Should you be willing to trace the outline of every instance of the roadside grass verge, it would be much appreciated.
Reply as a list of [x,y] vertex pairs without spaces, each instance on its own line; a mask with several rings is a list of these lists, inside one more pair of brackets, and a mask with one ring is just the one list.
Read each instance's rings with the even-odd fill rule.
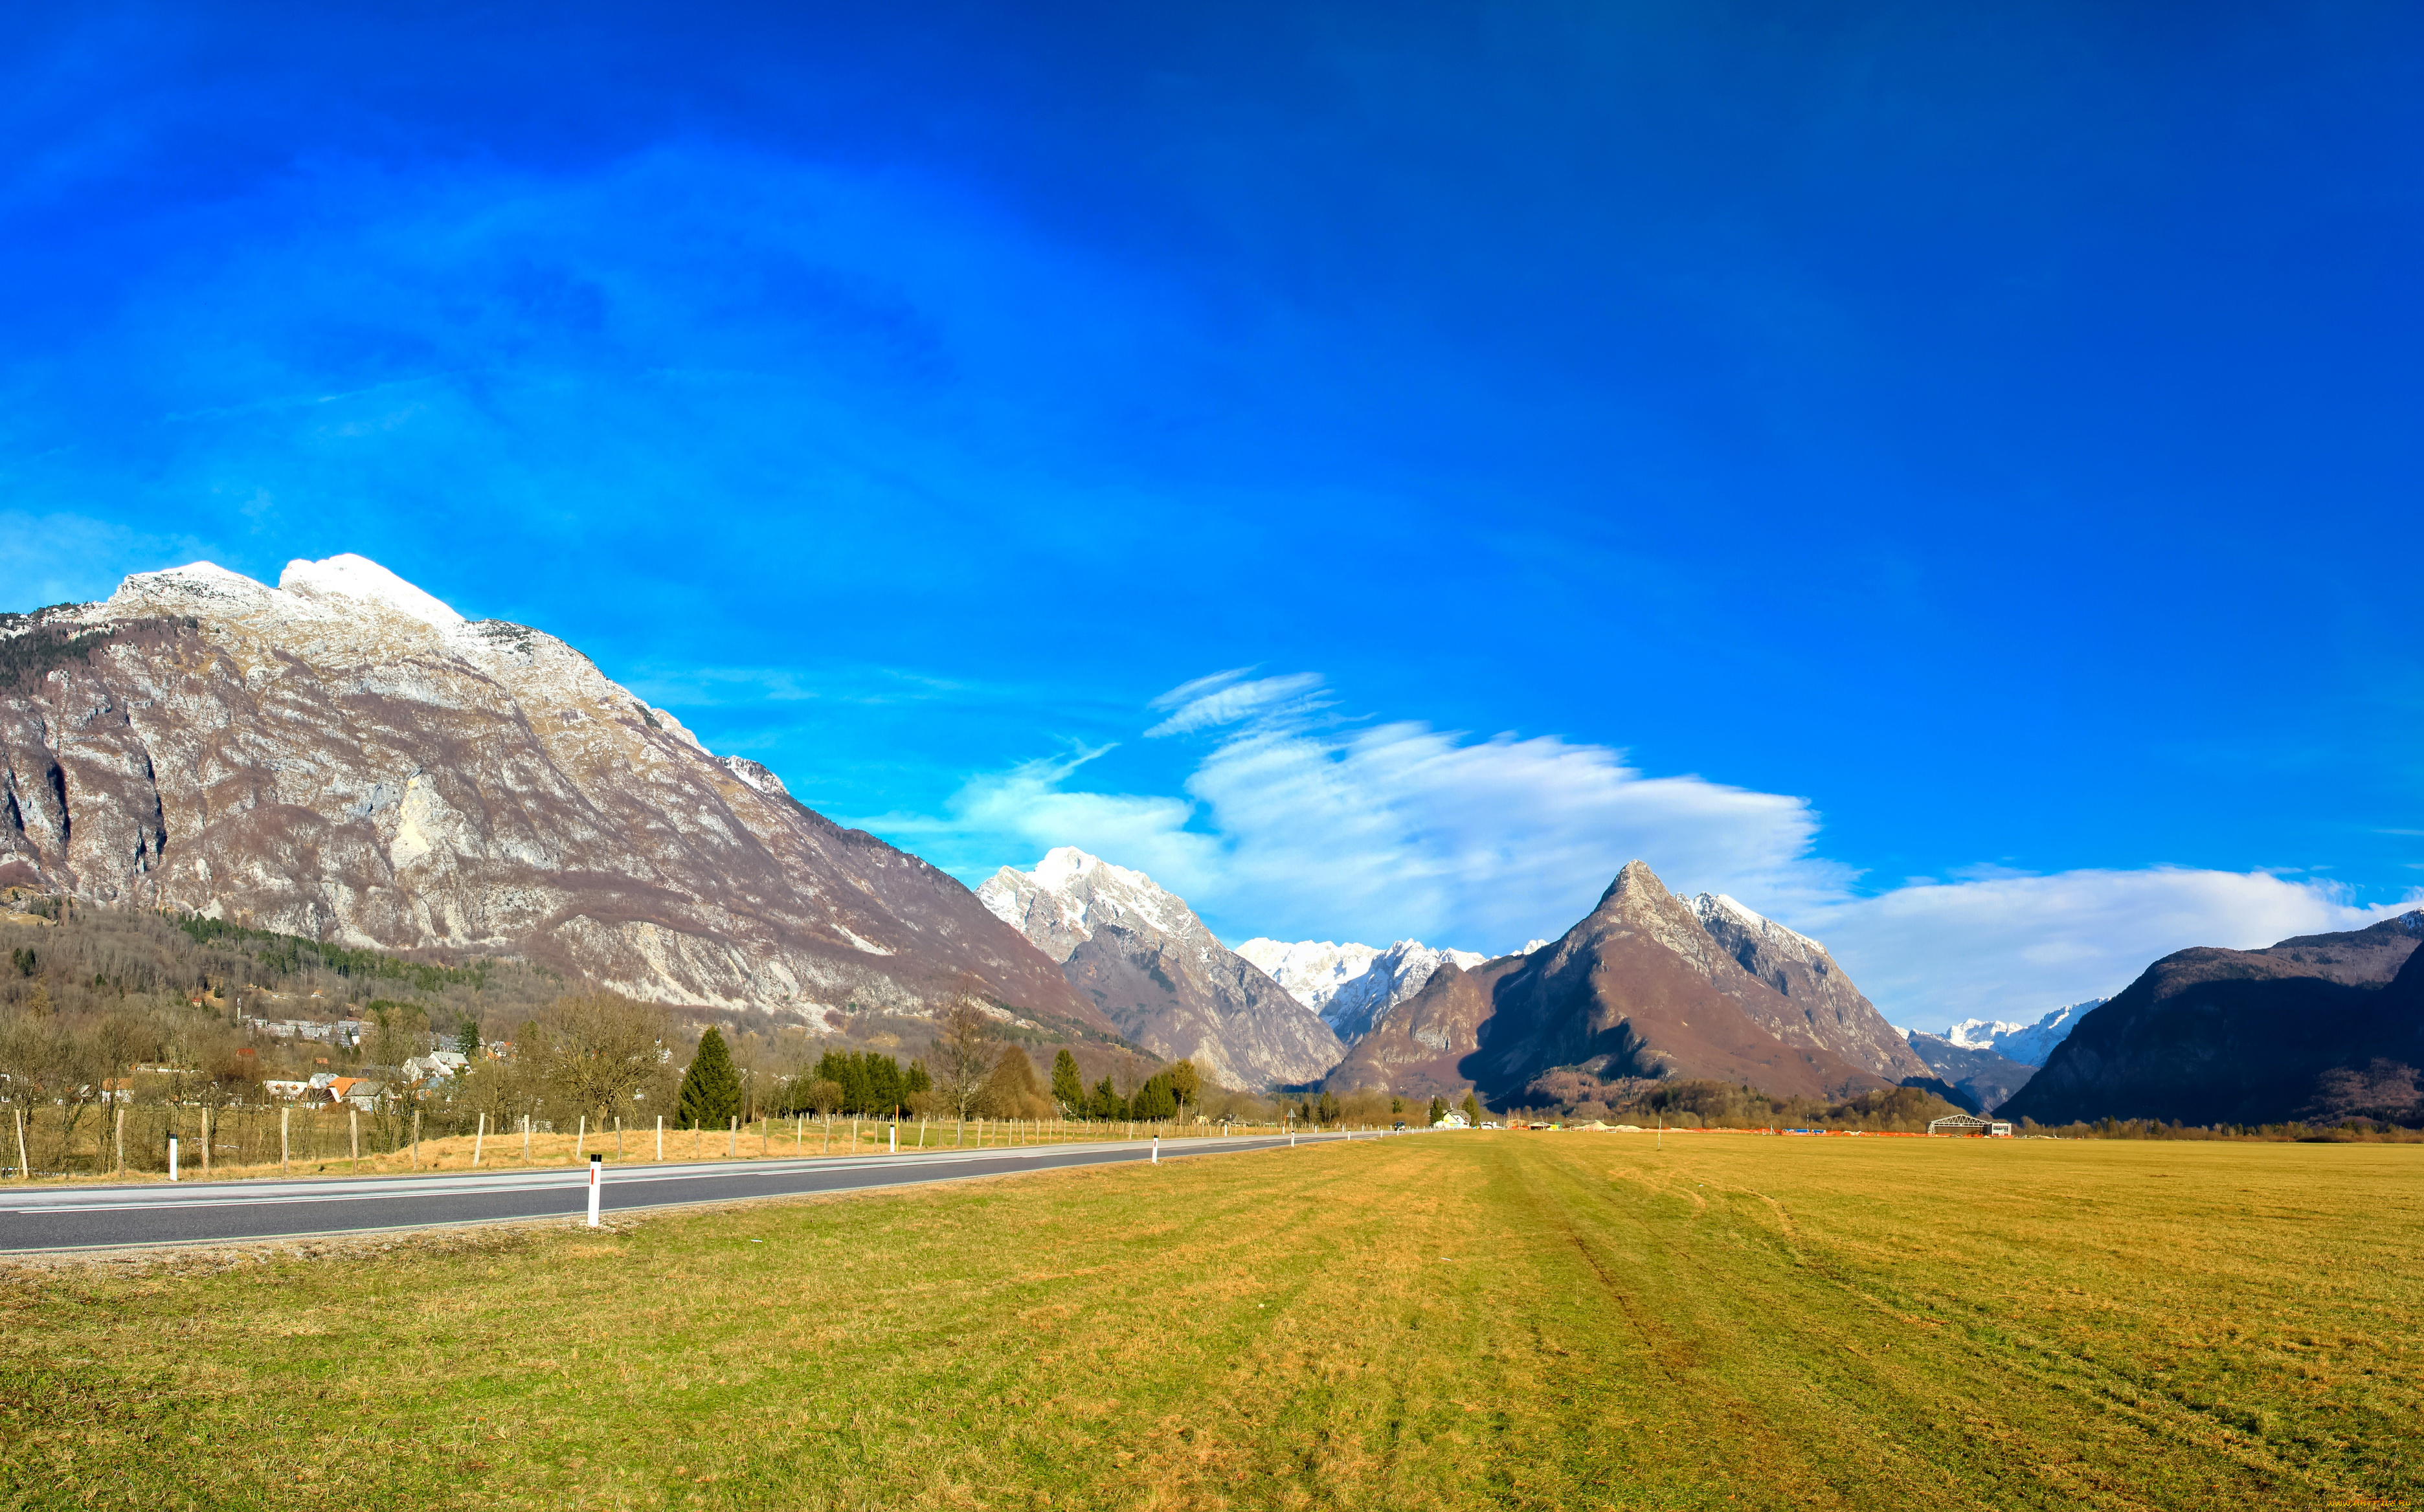
[[876,1508],[2225,1507],[2422,1504],[2424,1154],[2403,1147],[1783,1139],[1472,1132],[654,1217],[617,1232],[523,1231],[210,1266],[18,1268],[0,1291],[0,1507],[486,1506]]

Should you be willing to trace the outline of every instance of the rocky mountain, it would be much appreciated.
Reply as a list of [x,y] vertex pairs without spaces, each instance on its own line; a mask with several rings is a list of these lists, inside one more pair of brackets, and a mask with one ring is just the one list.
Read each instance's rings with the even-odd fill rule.
[[1347,1045],[1361,1038],[1382,1011],[1420,991],[1442,963],[1451,962],[1467,970],[1481,964],[1486,958],[1475,952],[1429,947],[1415,940],[1399,941],[1383,950],[1354,943],[1309,942],[1286,943],[1257,937],[1236,947],[1237,954],[1265,971],[1294,997],[1319,1015]]
[[1691,900],[1692,911],[1706,931],[1742,968],[1784,997],[1802,1016],[1801,1024],[1767,1024],[1770,1032],[1792,1042],[1813,1042],[1891,1081],[1933,1075],[1931,1069],[1851,981],[1821,944],[1751,910],[1723,894],[1699,893]]
[[2083,1016],[2110,999],[2093,998],[2058,1008],[2033,1023],[2023,1024],[1970,1019],[1951,1026],[1941,1037],[1954,1045],[1970,1050],[1988,1051],[2026,1066],[2040,1067]]
[[763,765],[713,756],[676,720],[610,680],[581,652],[539,629],[470,619],[363,558],[291,563],[275,588],[205,563],[128,578],[109,600],[0,619],[0,881],[118,904],[181,909],[336,944],[400,951],[519,954],[648,999],[819,1013],[849,1005],[913,1013],[949,993],[970,988],[1053,1024],[1109,1027],[1048,963],[955,881],[919,859],[804,807]]
[[2084,1015],[2029,1084],[2001,1107],[2004,1116],[2055,1123],[2109,1117],[2247,1123],[2342,1116],[2369,1102],[2414,1110],[2416,1069],[2424,1063],[2424,911],[2415,911],[2361,931],[2296,937],[2259,951],[2198,947],[2165,956],[2110,1001]]
[[1065,846],[1051,851],[1031,873],[1005,867],[977,890],[979,900],[1060,967],[1067,981],[1128,1039],[1158,1056],[1191,1058],[1203,1072],[1232,1087],[1255,1088],[1312,1081],[1335,1065],[1345,1048],[1327,1025],[1258,967],[1223,946],[1185,903],[1145,876]]
[[1491,1101],[1573,1100],[1604,1083],[1637,1078],[1710,1077],[1750,1084],[1773,1094],[1816,1097],[1890,1085],[1897,1080],[1846,1057],[1869,1052],[1874,1031],[1850,1014],[1858,1032],[1842,1035],[1832,1011],[1797,1002],[1749,971],[1707,929],[1692,907],[1667,891],[1644,863],[1626,865],[1591,914],[1558,940],[1529,953],[1491,960],[1471,970],[1447,963],[1414,995],[1384,1011],[1327,1082],[1333,1089],[1376,1088],[1424,1096],[1475,1087]]
[[1952,1101],[1976,1114],[1994,1112],[2034,1075],[2036,1068],[1986,1049],[1969,1047],[1941,1037],[1915,1031],[1908,1039],[1912,1050],[1953,1092]]

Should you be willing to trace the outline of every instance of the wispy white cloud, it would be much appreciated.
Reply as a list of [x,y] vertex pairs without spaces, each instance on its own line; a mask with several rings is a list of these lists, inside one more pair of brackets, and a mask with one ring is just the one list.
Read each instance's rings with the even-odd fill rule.
[[1216,732],[1180,796],[1087,791],[1082,771],[1106,746],[971,779],[937,817],[890,815],[863,822],[910,843],[1023,867],[1053,845],[1073,844],[1149,874],[1189,900],[1222,934],[1387,941],[1402,937],[1493,951],[1560,932],[1584,915],[1625,862],[1644,858],[1675,891],[1721,890],[1826,941],[1858,983],[1897,1022],[1931,1027],[1964,1016],[2033,1017],[2057,1004],[2116,991],[2157,956],[2194,944],[2251,947],[2298,933],[2358,927],[2393,910],[2357,907],[2338,885],[2275,875],[2158,867],[2027,875],[1987,868],[1863,893],[1856,872],[1817,853],[1820,817],[1807,799],[1741,788],[1695,775],[1647,775],[1616,748],[1550,737],[1475,737],[1411,721],[1371,724],[1339,718],[1325,681],[1311,673],[1255,678],[1240,668],[1181,685],[1150,705],[1167,716],[1148,735]]
[[1326,706],[1323,678],[1318,674],[1300,674],[1241,681],[1243,669],[1194,680],[1154,699],[1150,708],[1170,711],[1167,718],[1145,732],[1147,738],[1160,738],[1237,724],[1242,721],[1299,717]]
[[1825,941],[1857,983],[1899,1023],[1933,1029],[1966,1017],[2033,1019],[2054,1006],[2116,993],[2160,956],[2195,945],[2251,948],[2300,934],[2361,928],[2413,904],[2353,906],[2344,887],[2268,873],[2156,867],[2134,869],[2085,869],[2045,875],[1994,875],[1905,885],[1872,896],[1823,899],[1792,912],[1792,922]]

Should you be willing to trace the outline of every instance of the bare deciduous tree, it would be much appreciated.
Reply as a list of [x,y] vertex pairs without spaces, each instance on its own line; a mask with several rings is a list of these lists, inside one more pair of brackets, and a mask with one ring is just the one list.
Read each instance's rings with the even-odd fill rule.
[[994,1020],[971,994],[955,995],[944,1011],[932,1050],[935,1094],[963,1122],[972,1114],[995,1061],[997,1032]]
[[546,1080],[571,1106],[602,1120],[619,1111],[635,1092],[665,1077],[661,1044],[666,1034],[665,1019],[658,1009],[607,992],[559,998],[542,1012]]

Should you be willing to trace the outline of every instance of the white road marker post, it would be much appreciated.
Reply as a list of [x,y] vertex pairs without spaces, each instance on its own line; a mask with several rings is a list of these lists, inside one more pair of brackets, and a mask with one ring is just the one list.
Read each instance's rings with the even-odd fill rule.
[[179,1139],[172,1135],[167,1141],[168,1180],[173,1183],[180,1180],[179,1168]]
[[588,1195],[587,1227],[595,1229],[600,1226],[600,1199],[602,1173],[602,1153],[590,1154]]
[[663,1118],[660,1114],[656,1120],[656,1160],[661,1163],[664,1160],[663,1146]]
[[478,1121],[475,1132],[475,1145],[472,1165],[476,1170],[481,1163],[482,1152],[485,1137],[485,1110],[478,1114]]
[[1159,1141],[1157,1132],[1153,1137],[1151,1150],[1150,1163],[1157,1165],[1158,1161],[1158,1149]]
[[894,1123],[888,1127],[889,1153],[894,1154],[898,1154],[898,1124]]

